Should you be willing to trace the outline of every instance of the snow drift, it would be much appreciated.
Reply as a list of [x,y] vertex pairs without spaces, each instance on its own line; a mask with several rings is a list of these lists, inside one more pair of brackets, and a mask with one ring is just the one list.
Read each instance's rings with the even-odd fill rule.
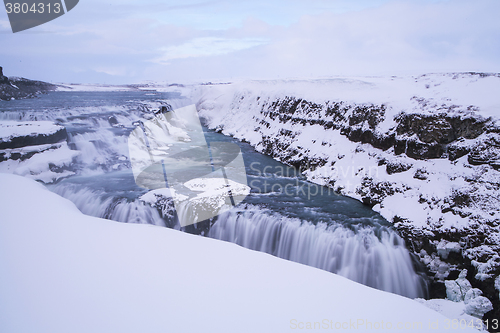
[[[319,325],[324,329],[346,326],[362,329],[392,330],[398,327],[425,332],[434,332],[451,324],[451,320],[410,299],[376,290],[327,272],[245,249],[236,245],[148,225],[126,224],[85,216],[69,201],[58,196],[31,180],[14,175],[0,174],[0,210],[2,214],[0,222],[0,329],[5,332],[192,332],[282,332]],[[459,332],[475,332],[473,328],[464,328]]]

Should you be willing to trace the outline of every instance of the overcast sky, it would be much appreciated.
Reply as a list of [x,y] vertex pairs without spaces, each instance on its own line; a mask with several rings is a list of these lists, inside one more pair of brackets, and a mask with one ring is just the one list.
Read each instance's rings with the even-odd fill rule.
[[35,28],[12,34],[5,9],[0,9],[0,64],[7,76],[19,76],[54,82],[111,83],[136,83],[148,80],[185,83],[246,78],[266,79],[270,78],[321,77],[344,75],[398,75],[466,71],[500,72],[500,0],[418,0],[412,1],[366,0],[262,0],[250,1],[226,0],[214,1],[192,0],[81,0],[75,8],[60,18]]

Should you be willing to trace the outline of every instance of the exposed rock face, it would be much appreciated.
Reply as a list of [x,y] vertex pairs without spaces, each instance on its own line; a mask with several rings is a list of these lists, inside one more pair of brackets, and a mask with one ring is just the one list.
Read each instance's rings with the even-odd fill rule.
[[[8,138],[0,138],[0,149],[11,149],[37,145],[57,143],[66,140],[67,136],[66,128],[59,126],[58,130],[45,133],[32,133],[25,135],[18,135]],[[4,125],[0,123],[0,129]]]
[[3,69],[0,65],[0,84],[9,84],[9,81],[7,77],[3,75]]
[[[404,154],[411,159],[417,160],[438,159],[442,158],[455,160],[466,155],[470,165],[488,165],[498,170],[500,166],[500,137],[495,131],[491,120],[469,114],[451,116],[446,114],[428,115],[402,113],[395,120],[396,126],[386,132],[381,132],[377,126],[384,118],[385,105],[347,105],[343,103],[329,103],[321,105],[290,97],[281,100],[275,101],[263,109],[260,125],[269,128],[275,126],[275,121],[286,125],[319,125],[328,130],[338,130],[351,141],[371,144],[373,147],[385,150],[394,149],[394,154],[400,155]],[[480,246],[485,243],[499,249],[498,242],[485,236],[490,233],[495,238],[498,221],[484,219],[473,214],[470,207],[477,203],[483,206],[486,214],[488,200],[484,194],[479,194],[484,180],[478,175],[467,179],[470,185],[470,192],[457,192],[449,198],[449,204],[443,205],[443,213],[450,212],[471,221],[469,229],[452,233],[436,232],[423,233],[416,228],[409,230],[405,229],[412,222],[395,220],[395,226],[416,254],[424,249],[440,258],[441,263],[430,272],[435,275],[437,285],[432,288],[438,288],[450,271],[455,272],[464,267],[476,272],[479,267],[488,267],[488,274],[471,278],[475,286],[483,289],[487,298],[483,296],[467,307],[470,314],[479,318],[493,309],[491,299],[497,312],[490,312],[487,318],[493,318],[500,312],[500,304],[492,291],[493,277],[500,273],[500,265],[493,254],[484,253],[476,258],[469,252],[460,250],[453,252],[436,248],[442,239],[456,243],[461,242],[467,245],[465,249]],[[328,163],[328,158],[319,158],[310,152],[294,145],[295,138],[300,133],[291,129],[280,129],[277,136],[263,136],[261,143],[264,153],[303,170],[313,170]],[[366,177],[356,191],[364,204],[372,206],[382,203],[384,199],[397,193],[402,193],[408,189],[390,181],[382,181]],[[379,164],[385,164],[387,174],[404,172],[413,167],[411,163],[381,160]],[[415,179],[427,180],[426,170],[419,169],[414,174]],[[499,188],[500,184],[487,176],[488,188]],[[486,231],[485,223],[495,228],[490,231]],[[432,296],[440,296],[439,291]],[[430,201],[431,206],[437,204]],[[436,228],[442,227],[437,223]]]
[[[448,145],[456,140],[461,138],[470,139],[474,139],[484,132],[485,126],[489,119],[483,119],[480,117],[465,117],[455,116],[451,117],[443,113],[438,115],[402,114],[396,120],[398,124],[396,129],[397,139],[395,147],[395,153],[400,154],[404,153],[411,158],[418,159],[441,158],[446,153]],[[453,160],[466,154],[468,151],[458,151],[452,148],[452,152],[449,158]]]
[[[287,97],[281,100],[274,101],[262,110],[263,119],[259,123],[269,129],[271,123],[265,119],[285,124],[320,125],[326,129],[338,130],[353,142],[370,143],[373,147],[385,150],[393,148],[396,155],[405,154],[412,159],[426,159],[447,158],[455,160],[471,152],[470,164],[489,164],[495,167],[500,166],[499,157],[495,152],[500,150],[500,140],[489,139],[490,142],[477,142],[475,146],[465,145],[460,145],[460,141],[476,139],[485,132],[492,119],[485,119],[479,116],[461,115],[450,116],[445,113],[434,115],[408,114],[402,113],[395,119],[396,127],[384,133],[380,132],[376,126],[384,119],[386,105],[348,105],[341,102],[328,102],[323,105],[292,97]],[[287,149],[281,142],[274,147],[272,142],[267,141],[267,153],[272,155],[272,151]],[[485,152],[485,147],[494,147]]]
[[57,86],[52,84],[40,81],[35,81],[22,78],[13,77],[9,78],[3,75],[3,70],[0,66],[0,100],[5,100],[7,101],[13,99],[31,98],[36,96],[38,94],[44,93],[56,90]]
[[[430,297],[446,297],[445,280],[455,280],[463,269],[469,270],[467,278],[471,287],[480,289],[495,309],[486,313],[485,319],[499,318],[500,303],[494,279],[500,274],[500,223],[498,219],[500,215],[500,176],[498,172],[500,153],[500,129],[493,119],[482,117],[474,106],[441,105],[428,107],[422,112],[412,110],[401,112],[391,119],[386,115],[394,113],[390,105],[359,104],[336,101],[315,102],[292,96],[273,98],[261,93],[252,95],[249,91],[236,92],[232,100],[219,109],[214,100],[206,99],[200,103],[201,114],[207,117],[208,126],[229,135],[248,140],[259,151],[304,171],[311,181],[334,188],[341,193],[355,197],[379,211],[396,206],[423,216],[417,224],[415,216],[400,217],[397,213],[388,218],[405,240],[408,246],[427,267],[434,281]],[[361,163],[366,170],[340,169],[341,177],[334,176],[339,169],[350,165],[346,161],[359,152],[362,157],[352,159],[353,163]],[[377,163],[383,173],[380,177],[362,174]],[[359,173],[358,181],[347,190],[341,178],[352,178]],[[343,145],[352,145],[345,140],[358,143],[356,150],[340,153]],[[436,180],[452,185],[450,192],[443,191]],[[402,180],[406,173],[410,173],[412,181]],[[422,191],[422,187],[435,188],[435,191]],[[426,104],[426,100],[415,101]]]
[[477,165],[488,164],[496,169],[500,168],[500,136],[496,133],[491,133],[482,139],[484,140],[479,140],[476,145],[473,146],[468,156],[468,162],[473,165]]

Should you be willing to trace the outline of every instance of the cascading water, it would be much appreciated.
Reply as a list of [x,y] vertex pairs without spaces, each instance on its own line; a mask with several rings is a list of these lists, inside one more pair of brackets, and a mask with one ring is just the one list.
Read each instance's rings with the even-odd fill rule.
[[[312,197],[299,195],[306,185],[310,185],[300,174],[281,172],[279,177],[268,170],[279,170],[285,166],[255,151],[248,145],[239,143],[243,153],[248,177],[252,191],[244,204],[213,219],[206,236],[236,243],[242,246],[329,271],[372,287],[413,298],[426,296],[425,278],[415,272],[411,257],[402,240],[390,227],[387,221],[357,201],[329,193]],[[75,175],[48,186],[51,190],[72,201],[84,214],[130,223],[146,223],[179,229],[171,203],[167,198],[152,205],[145,203],[141,198],[148,190],[137,186],[132,173],[127,144],[127,136],[134,128],[133,123],[139,119],[147,119],[154,116],[151,111],[165,104],[167,98],[174,108],[188,104],[187,100],[171,99],[179,96],[167,95],[152,96],[143,92],[74,93],[51,93],[39,99],[12,101],[0,111],[0,120],[50,120],[66,127],[68,134],[68,147],[80,152],[72,166]],[[206,135],[208,141],[237,141],[209,131]],[[272,192],[275,187],[290,190],[293,196]]]
[[97,217],[109,219],[120,222],[146,224],[151,224],[161,226],[167,226],[164,217],[161,216],[158,210],[139,200],[132,200],[109,195],[103,191],[96,190],[92,190],[88,188],[80,188],[73,185],[62,184],[51,187],[52,191],[72,201],[79,209],[82,213]]
[[314,224],[294,218],[288,218],[279,214],[266,212],[256,207],[248,207],[239,211],[231,211],[220,215],[210,229],[208,236],[214,238],[235,243],[250,249],[265,252],[286,259],[332,272],[368,286],[413,298],[425,296],[426,287],[423,279],[415,272],[412,261],[403,241],[393,230],[383,227],[377,229],[365,227],[359,227],[354,229],[346,228],[339,224],[335,223],[328,225],[324,223]]

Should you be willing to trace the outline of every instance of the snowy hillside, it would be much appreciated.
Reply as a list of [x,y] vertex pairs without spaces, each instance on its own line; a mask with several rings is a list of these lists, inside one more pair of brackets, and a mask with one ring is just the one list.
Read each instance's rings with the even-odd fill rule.
[[249,142],[259,151],[301,169],[311,182],[332,187],[340,193],[359,199],[387,218],[405,238],[408,245],[433,274],[435,283],[443,285],[443,279],[455,279],[463,268],[469,269],[468,278],[473,285],[483,290],[499,310],[498,291],[494,289],[495,279],[500,271],[500,229],[500,201],[498,195],[500,188],[500,127],[498,121],[500,114],[500,76],[495,74],[464,73],[460,74],[433,74],[416,77],[364,78],[340,78],[320,80],[258,81],[204,85],[193,91],[194,100],[198,100],[198,109],[208,127]]
[[[5,332],[51,332],[219,332],[286,332],[311,327],[325,329],[348,327],[361,330],[393,330],[397,328],[421,332],[433,332],[457,327],[457,323],[413,300],[367,287],[330,273],[256,252],[228,243],[149,225],[124,224],[83,215],[71,202],[58,196],[31,180],[14,175],[0,174],[0,209],[2,213],[0,228],[0,331]],[[428,305],[456,317],[463,309],[463,303],[442,302]],[[459,332],[475,332],[471,327],[464,327]],[[471,323],[472,317],[462,316]]]

